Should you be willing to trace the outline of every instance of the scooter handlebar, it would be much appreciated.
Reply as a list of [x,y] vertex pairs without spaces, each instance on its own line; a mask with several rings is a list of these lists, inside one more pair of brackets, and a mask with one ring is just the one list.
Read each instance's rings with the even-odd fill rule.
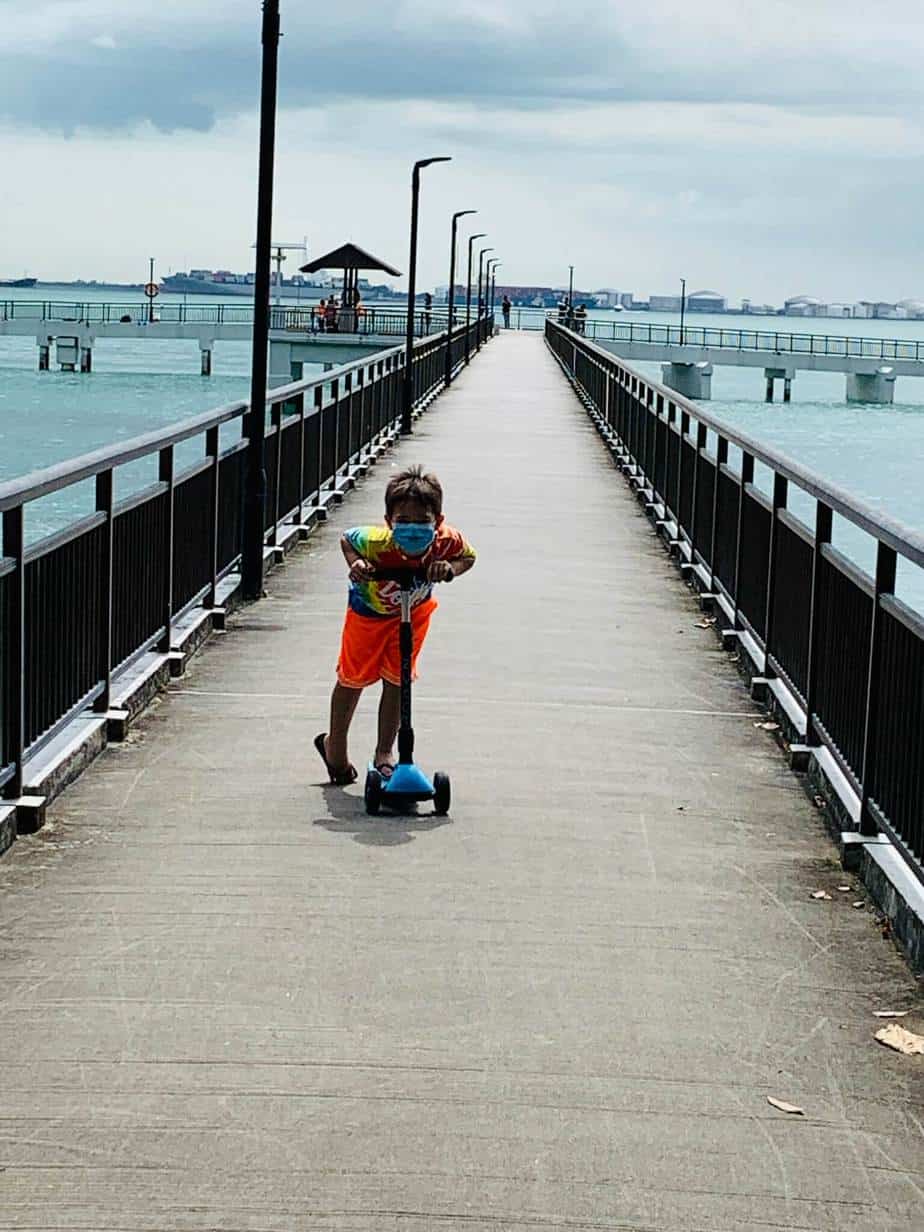
[[[415,584],[425,584],[431,582],[424,571],[413,568],[397,568],[395,569],[377,569],[373,576],[374,580],[381,581],[393,581],[412,589]],[[444,581],[448,582],[452,580],[451,576]]]

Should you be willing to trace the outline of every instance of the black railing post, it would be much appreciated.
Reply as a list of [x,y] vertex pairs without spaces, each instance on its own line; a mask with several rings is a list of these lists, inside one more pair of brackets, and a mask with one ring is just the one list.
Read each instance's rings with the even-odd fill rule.
[[710,582],[709,589],[711,594],[715,594],[717,539],[719,491],[723,465],[727,465],[729,444],[727,439],[719,435],[717,439],[716,455],[715,476],[712,505],[712,528],[710,548]]
[[18,799],[22,794],[25,733],[25,702],[26,678],[25,647],[25,571],[24,548],[24,509],[21,505],[5,511],[2,516],[2,555],[14,561],[13,571],[5,576],[4,585],[8,592],[7,601],[10,624],[7,633],[5,649],[0,646],[0,653],[5,653],[3,680],[6,692],[4,703],[4,715],[7,728],[6,741],[8,755],[12,758],[13,774],[4,787],[3,794],[6,798]]
[[220,428],[216,426],[207,430],[206,437],[206,453],[211,462],[208,516],[209,528],[210,574],[209,590],[204,601],[204,607],[209,608],[216,606],[219,562],[220,508]]
[[831,542],[833,525],[832,508],[819,500],[816,504],[816,510],[809,620],[809,641],[806,683],[806,744],[815,744],[813,724],[818,688],[818,666],[821,638],[821,619],[820,606],[821,574],[824,567],[823,548]]
[[738,503],[735,556],[734,605],[733,626],[736,630],[739,626],[739,605],[741,570],[743,555],[743,538],[744,504],[747,496],[746,488],[753,484],[754,476],[755,460],[753,455],[743,450]]
[[100,557],[100,583],[96,670],[94,674],[103,687],[102,693],[95,699],[93,708],[96,713],[106,713],[110,707],[112,652],[113,586],[113,471],[109,469],[98,474],[95,481],[95,501],[97,511],[106,514],[102,529],[102,543]]
[[318,505],[320,506],[324,475],[323,473],[324,435],[324,417],[322,412],[323,404],[323,384],[319,384],[314,391],[314,406],[318,424],[317,441],[317,454],[313,489],[317,496]]
[[280,519],[280,493],[282,485],[282,470],[283,466],[282,447],[283,432],[282,427],[282,417],[283,403],[276,402],[271,405],[271,424],[275,431],[274,447],[275,455],[275,481],[273,495],[272,517],[269,536],[269,544],[274,547],[278,545],[278,527]]
[[862,791],[860,833],[866,836],[876,836],[878,827],[868,806],[875,787],[875,749],[878,742],[878,729],[881,721],[880,710],[883,643],[882,596],[894,594],[897,568],[897,553],[880,541],[877,546],[875,585],[869,649],[869,665],[865,712],[861,783]]
[[254,316],[250,406],[246,416],[245,434],[248,441],[245,469],[244,508],[242,539],[242,586],[245,599],[259,599],[263,592],[263,560],[266,482],[265,465],[265,402],[268,352],[271,242],[278,50],[280,33],[279,0],[264,0],[262,32],[262,71],[258,184],[256,267],[254,294]]
[[332,459],[332,470],[330,478],[330,492],[336,492],[339,473],[340,429],[339,379],[333,379],[330,384],[333,412],[332,417],[334,428],[334,437]]
[[707,441],[707,429],[704,424],[697,423],[696,438],[691,499],[691,525],[690,530],[691,564],[695,566],[698,522],[698,495],[700,468],[703,463],[702,454],[706,447]]
[[765,664],[765,675],[774,674],[768,658],[773,652],[772,645],[776,588],[778,570],[776,561],[779,515],[787,507],[788,493],[788,479],[774,472],[773,498],[769,538],[767,573],[767,587],[764,626]]
[[298,447],[299,451],[298,468],[298,504],[295,519],[296,525],[302,525],[304,521],[305,478],[305,453],[306,435],[305,396],[303,391],[294,400],[299,422],[298,433]]
[[173,603],[173,567],[175,547],[174,504],[174,448],[172,445],[159,451],[159,481],[167,485],[164,497],[166,505],[166,519],[161,605],[162,619],[164,630],[158,649],[163,653],[169,653],[171,646]]
[[343,473],[345,478],[349,476],[351,458],[352,454],[353,426],[353,406],[354,402],[353,387],[353,372],[347,372],[344,377],[344,392],[347,409],[347,430],[344,469]]

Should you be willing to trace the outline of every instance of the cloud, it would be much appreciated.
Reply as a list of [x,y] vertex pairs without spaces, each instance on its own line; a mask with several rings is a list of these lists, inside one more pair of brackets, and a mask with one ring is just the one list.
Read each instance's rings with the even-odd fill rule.
[[[432,0],[357,0],[340,7],[283,1],[279,100],[287,107],[320,107],[333,101],[431,100],[530,111],[567,103],[668,102],[843,105],[874,97],[878,106],[922,98],[918,69],[921,35],[914,7],[906,0],[892,0],[888,23],[870,22],[868,8],[850,1],[815,0],[811,3],[702,0],[695,7],[677,0],[649,0],[645,6],[614,6],[599,0],[517,0],[456,0],[452,7]],[[7,0],[0,37],[1,113],[14,122],[67,132],[80,125],[117,130],[145,120],[166,131],[210,129],[223,117],[253,110],[259,91],[260,16],[256,0],[227,0],[217,23],[213,0],[166,0],[143,11],[108,0]],[[86,29],[104,31],[87,43]]]

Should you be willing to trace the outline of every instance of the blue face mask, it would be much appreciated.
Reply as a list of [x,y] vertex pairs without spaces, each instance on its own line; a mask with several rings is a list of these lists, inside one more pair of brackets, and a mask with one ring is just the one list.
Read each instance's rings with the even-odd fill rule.
[[396,522],[392,528],[392,534],[395,544],[405,555],[414,556],[421,556],[431,545],[435,537],[435,527],[430,523],[408,523]]

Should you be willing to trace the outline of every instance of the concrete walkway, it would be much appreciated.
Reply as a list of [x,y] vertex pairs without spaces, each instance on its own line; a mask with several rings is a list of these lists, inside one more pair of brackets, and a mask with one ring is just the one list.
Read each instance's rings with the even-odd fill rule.
[[[818,817],[755,716],[750,702],[539,337],[512,334],[496,340],[312,543],[271,578],[269,599],[239,615],[122,747],[112,747],[54,807],[45,832],[18,842],[0,863],[0,1229],[422,1232],[452,1224],[475,1229],[638,1229],[647,1232],[739,1232],[742,1228],[907,1232],[924,1228],[924,1058],[894,1055],[874,1042],[875,1010],[913,1008],[904,1024],[922,1030],[921,1002],[907,969],[836,865]],[[311,739],[323,726],[346,589],[337,530],[378,517],[390,467],[421,459],[444,479],[448,514],[481,549],[477,570],[442,594],[417,693],[418,750],[426,767],[451,769],[457,796],[451,821],[366,819],[359,793],[322,787]],[[360,712],[354,758],[372,747],[373,699]],[[804,1118],[775,1111],[768,1095],[802,1106]]]

